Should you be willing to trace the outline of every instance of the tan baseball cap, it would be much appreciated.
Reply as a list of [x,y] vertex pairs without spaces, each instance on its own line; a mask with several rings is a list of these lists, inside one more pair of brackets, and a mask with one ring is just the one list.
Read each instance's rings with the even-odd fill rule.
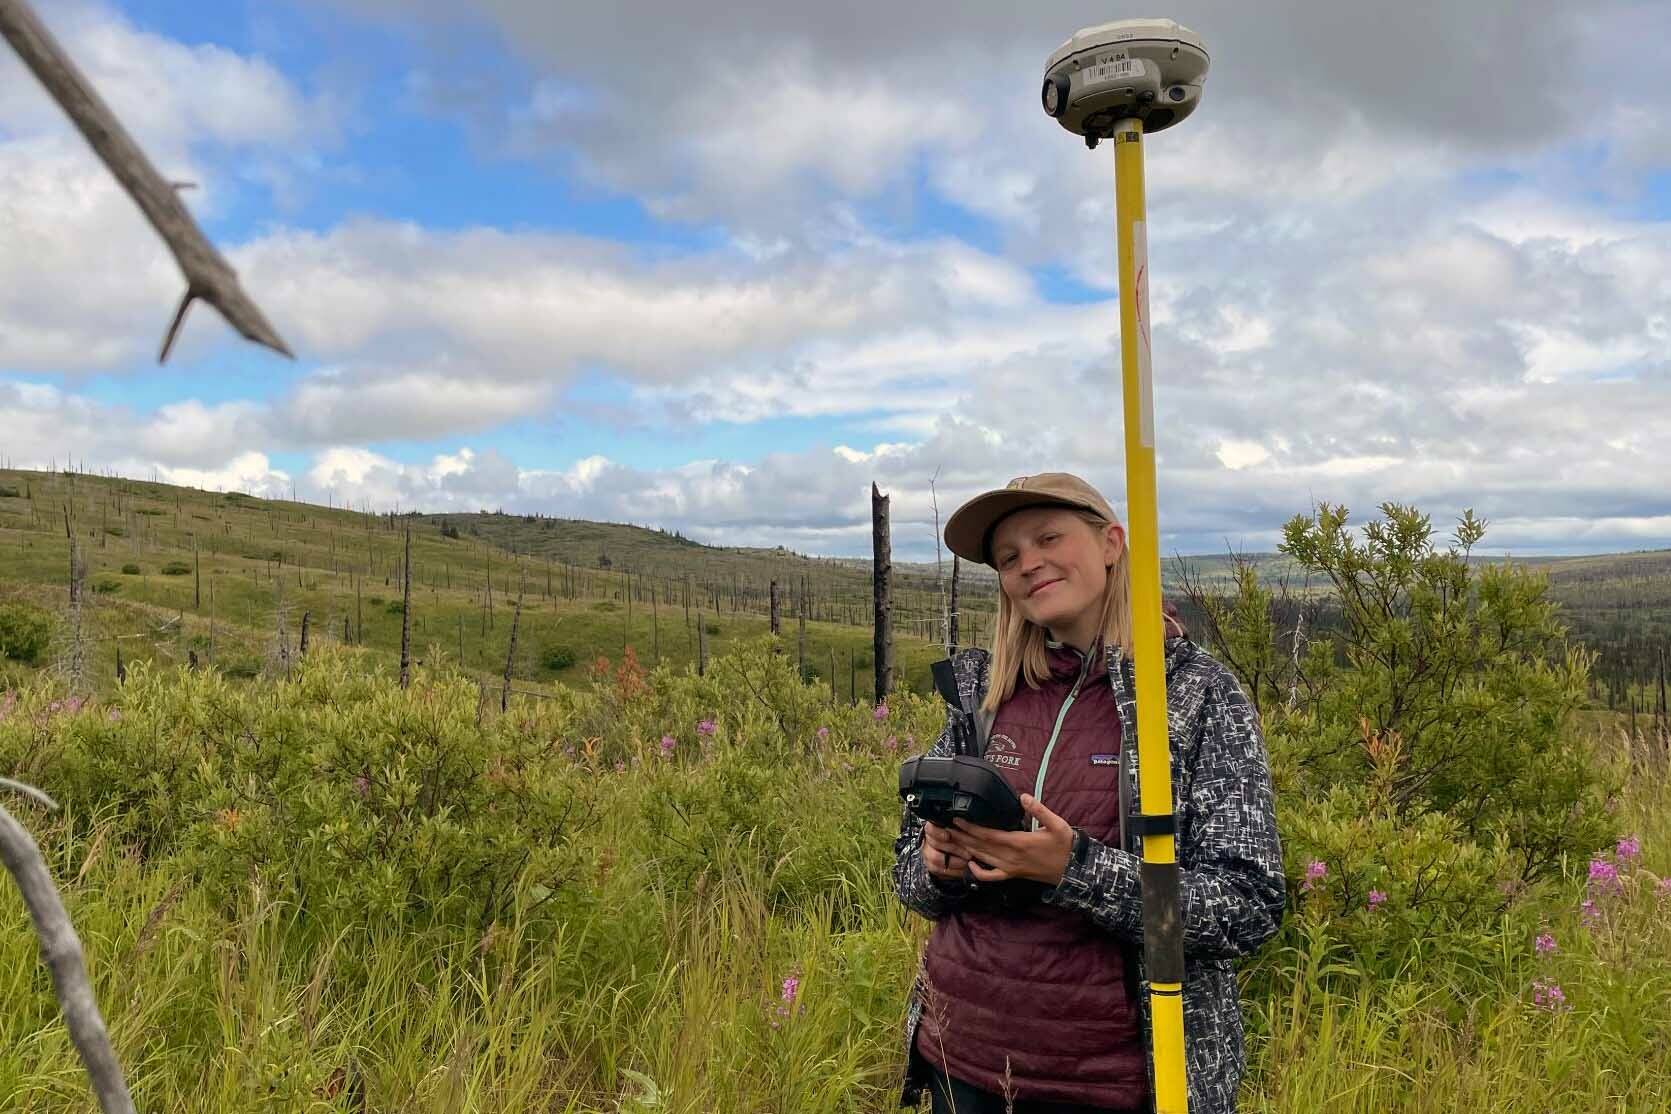
[[964,503],[948,520],[945,529],[945,542],[953,553],[966,560],[991,566],[988,549],[992,531],[1000,519],[1015,511],[1036,506],[1064,506],[1089,510],[1117,524],[1120,520],[1110,505],[1095,488],[1078,476],[1062,471],[1015,477],[1003,488],[985,492]]

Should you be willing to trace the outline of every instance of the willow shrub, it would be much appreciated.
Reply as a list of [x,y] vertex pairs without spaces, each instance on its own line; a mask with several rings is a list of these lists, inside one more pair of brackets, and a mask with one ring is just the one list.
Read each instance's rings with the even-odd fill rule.
[[1286,524],[1281,550],[1334,589],[1338,628],[1317,632],[1299,655],[1274,628],[1270,597],[1248,565],[1240,568],[1235,598],[1207,602],[1218,650],[1259,703],[1271,755],[1293,907],[1283,945],[1296,948],[1304,931],[1322,932],[1340,946],[1342,968],[1389,976],[1416,962],[1431,978],[1484,973],[1483,941],[1523,911],[1534,890],[1616,838],[1604,772],[1593,762],[1575,714],[1585,695],[1589,656],[1569,643],[1543,576],[1518,567],[1470,562],[1469,553],[1484,535],[1485,525],[1466,511],[1449,549],[1437,550],[1429,518],[1390,502],[1358,539],[1347,527],[1348,511],[1327,504]]
[[114,836],[143,857],[177,856],[193,877],[228,907],[253,877],[329,922],[377,921],[482,927],[506,913],[520,884],[555,889],[573,868],[572,837],[586,816],[590,786],[571,763],[559,760],[560,737],[510,716],[477,722],[477,687],[457,676],[422,674],[408,693],[380,677],[347,668],[337,652],[322,651],[303,662],[292,683],[234,687],[213,671],[154,670],[137,664],[116,703],[72,715],[38,697],[0,723],[0,765],[52,793],[78,814],[111,816]]

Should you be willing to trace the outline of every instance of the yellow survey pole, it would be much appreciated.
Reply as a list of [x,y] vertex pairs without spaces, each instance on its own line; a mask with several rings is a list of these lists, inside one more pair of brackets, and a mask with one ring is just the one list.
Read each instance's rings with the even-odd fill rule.
[[1127,117],[1114,125],[1121,344],[1129,528],[1126,540],[1130,573],[1138,746],[1140,813],[1132,819],[1142,837],[1142,892],[1157,1114],[1186,1114],[1188,1103],[1183,1027],[1183,961],[1167,711],[1157,503],[1143,153],[1141,120]]

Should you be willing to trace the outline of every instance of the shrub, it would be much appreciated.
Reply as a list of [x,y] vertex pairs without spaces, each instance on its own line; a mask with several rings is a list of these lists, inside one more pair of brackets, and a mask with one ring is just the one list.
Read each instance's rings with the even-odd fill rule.
[[141,566],[136,563],[129,562],[124,564],[121,568],[122,575],[140,575],[142,572]]
[[160,571],[164,576],[177,576],[188,575],[192,573],[193,567],[191,563],[183,560],[174,560],[164,564]]
[[261,675],[263,666],[260,658],[246,655],[228,657],[216,662],[215,666],[224,677],[235,679],[254,679]]
[[30,665],[38,665],[50,642],[51,624],[49,615],[41,609],[25,603],[0,604],[0,657]]
[[559,671],[573,666],[576,660],[573,650],[566,646],[549,646],[542,652],[541,661],[544,668],[553,671]]
[[1286,629],[1279,638],[1271,617],[1271,598],[1248,563],[1238,563],[1235,598],[1201,600],[1214,650],[1234,671],[1259,710],[1270,752],[1293,905],[1303,913],[1284,932],[1325,931],[1365,970],[1389,973],[1422,950],[1423,961],[1470,966],[1476,943],[1517,910],[1515,896],[1615,837],[1603,803],[1607,788],[1593,768],[1575,716],[1587,688],[1588,655],[1567,645],[1543,576],[1511,566],[1470,566],[1467,553],[1484,534],[1484,524],[1465,511],[1450,550],[1436,551],[1428,518],[1390,502],[1358,541],[1346,531],[1347,511],[1324,504],[1311,519],[1299,515],[1287,524],[1281,550],[1334,587],[1339,609],[1339,631],[1316,631],[1304,652],[1295,654]]
[[323,645],[298,664],[286,686],[235,688],[214,671],[157,670],[139,662],[130,673],[119,716],[58,717],[45,721],[45,735],[0,725],[0,769],[36,765],[28,773],[87,815],[108,816],[126,845],[148,858],[177,854],[210,895],[229,911],[255,878],[325,923],[461,927],[477,935],[521,899],[523,915],[557,892],[572,870],[569,840],[589,811],[585,798],[591,779],[554,756],[551,729],[509,716],[477,724],[477,688],[467,678],[421,671],[405,692],[378,675],[350,673],[346,657]]
[[107,594],[119,591],[122,586],[121,581],[113,578],[102,577],[93,583],[92,587],[96,593]]
[[[1456,533],[1458,547],[1436,552],[1429,518],[1389,502],[1382,521],[1367,524],[1362,545],[1346,533],[1347,510],[1324,505],[1310,521],[1300,516],[1286,526],[1282,550],[1334,584],[1342,605],[1341,668],[1328,641],[1315,642],[1304,664],[1310,690],[1301,715],[1286,721],[1279,733],[1294,750],[1301,792],[1327,785],[1361,783],[1371,768],[1370,740],[1399,751],[1398,768],[1388,775],[1388,807],[1401,818],[1436,810],[1456,818],[1463,837],[1486,844],[1502,840],[1513,850],[1519,876],[1528,881],[1557,871],[1564,858],[1584,855],[1616,838],[1603,807],[1605,789],[1590,763],[1574,714],[1587,693],[1589,654],[1569,645],[1543,575],[1509,565],[1469,566],[1468,553],[1484,534],[1485,525],[1466,511]],[[1339,744],[1364,739],[1363,747]]]
[[385,606],[386,613],[397,615],[404,613],[405,607],[404,602],[400,600],[391,600]]
[[118,526],[110,526],[105,528],[105,533],[110,536],[119,537],[126,537],[126,531],[124,527]]
[[0,498],[18,498],[22,496],[21,490],[15,487],[8,485],[0,485]]
[[719,635],[721,631],[720,623],[716,621],[705,621],[704,626],[705,632],[710,635]]

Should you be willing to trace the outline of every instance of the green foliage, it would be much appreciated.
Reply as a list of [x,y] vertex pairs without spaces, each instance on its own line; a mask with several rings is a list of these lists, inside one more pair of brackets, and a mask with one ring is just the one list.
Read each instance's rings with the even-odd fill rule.
[[183,560],[174,560],[166,563],[161,567],[161,574],[167,576],[177,576],[190,575],[193,570],[191,563]]
[[141,566],[136,563],[129,562],[122,565],[121,572],[124,575],[141,575],[142,571]]
[[564,645],[553,645],[545,648],[541,655],[541,663],[546,670],[559,671],[569,668],[575,664],[576,657],[572,649]]
[[9,485],[0,485],[0,498],[18,498],[22,497],[22,492],[19,488]]
[[1340,668],[1326,646],[1314,645],[1305,665],[1312,694],[1292,740],[1300,747],[1301,788],[1362,780],[1373,758],[1367,746],[1352,745],[1378,738],[1400,756],[1388,784],[1389,805],[1400,817],[1435,809],[1455,817],[1464,836],[1485,843],[1504,841],[1513,850],[1520,879],[1529,882],[1610,841],[1615,835],[1602,807],[1606,786],[1592,773],[1572,715],[1584,700],[1589,656],[1569,643],[1542,575],[1513,567],[1472,568],[1464,557],[1484,533],[1484,524],[1465,512],[1450,550],[1435,551],[1429,519],[1412,509],[1386,503],[1383,521],[1366,524],[1364,544],[1346,532],[1346,509],[1324,506],[1311,521],[1298,517],[1286,526],[1283,550],[1333,582],[1342,600],[1344,631],[1340,646],[1347,668]]
[[[1249,565],[1238,569],[1236,597],[1209,602],[1218,651],[1259,704],[1271,754],[1292,896],[1308,917],[1323,921],[1364,970],[1390,974],[1415,957],[1465,967],[1501,916],[1516,914],[1514,896],[1614,838],[1614,823],[1603,807],[1608,786],[1590,761],[1574,715],[1586,694],[1588,657],[1567,644],[1543,576],[1512,567],[1470,565],[1467,552],[1484,534],[1484,524],[1465,512],[1450,550],[1436,551],[1428,518],[1390,502],[1358,541],[1347,529],[1347,511],[1327,505],[1287,523],[1282,551],[1335,587],[1343,609],[1340,633],[1313,640],[1303,654],[1284,653],[1270,615],[1272,600]],[[1307,883],[1306,867],[1327,872]],[[1369,891],[1384,895],[1371,909]]]
[[0,603],[0,659],[8,659],[30,665],[38,665],[49,644],[51,633],[50,616],[40,608],[24,603]]
[[108,594],[120,591],[122,584],[120,580],[109,577],[102,577],[93,582],[92,587],[95,592],[101,594]]
[[227,656],[216,662],[216,668],[224,676],[231,679],[247,680],[259,677],[263,670],[262,662],[258,658],[248,655]]
[[[897,1109],[900,1021],[928,924],[901,911],[886,874],[899,810],[892,777],[899,755],[920,751],[942,716],[934,698],[893,696],[883,719],[796,683],[794,657],[757,638],[711,660],[708,675],[606,661],[550,700],[483,703],[473,682],[421,667],[406,691],[355,654],[323,646],[284,681],[232,687],[208,672],[138,667],[109,704],[66,700],[42,680],[0,703],[0,770],[48,788],[66,807],[50,815],[9,799],[6,806],[33,830],[62,886],[138,1109],[205,1114],[260,1109],[399,1111],[789,1111],[836,1114]],[[1335,786],[1283,819],[1294,871],[1315,855],[1329,864],[1243,986],[1250,1066],[1238,1107],[1272,1114],[1665,1109],[1671,1069],[1671,901],[1671,799],[1660,777],[1626,783],[1618,821],[1641,836],[1639,858],[1617,854],[1617,886],[1553,878],[1517,898],[1506,915],[1482,924],[1469,911],[1496,882],[1500,850],[1459,836],[1455,817],[1393,808],[1399,763],[1384,740],[1356,784]],[[49,1114],[86,1110],[86,1089],[16,888],[0,888],[0,1100]],[[512,897],[484,927],[488,875],[514,879]],[[519,864],[527,823],[554,858]],[[1560,1007],[1539,1005],[1539,987],[1563,987]],[[574,803],[557,837],[547,810]],[[466,835],[488,849],[453,854]],[[1560,946],[1535,951],[1534,930]],[[1390,894],[1371,913],[1368,891]]]
[[126,537],[126,529],[120,526],[110,526],[105,528],[105,533],[110,536],[117,537]]
[[385,606],[386,613],[393,615],[403,614],[405,609],[404,601],[398,600],[391,600]]
[[344,668],[343,653],[326,645],[298,665],[290,685],[251,690],[230,688],[214,671],[153,670],[140,663],[131,670],[119,716],[76,715],[51,719],[46,737],[0,734],[0,767],[26,770],[77,810],[108,815],[126,844],[147,855],[178,855],[208,892],[229,905],[252,877],[331,924],[399,923],[484,930],[532,887],[540,904],[562,885],[571,866],[568,841],[586,813],[587,780],[569,763],[552,760],[558,745],[545,723],[504,718],[478,728],[475,685],[455,676],[421,673],[410,692]]

